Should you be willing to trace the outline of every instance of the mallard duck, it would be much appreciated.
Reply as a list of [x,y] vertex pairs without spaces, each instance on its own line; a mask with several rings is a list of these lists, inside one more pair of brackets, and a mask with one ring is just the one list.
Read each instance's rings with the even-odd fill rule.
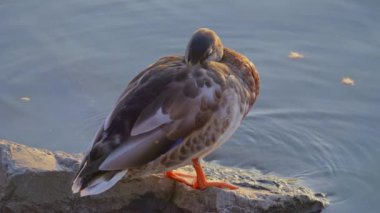
[[[164,173],[167,177],[183,183],[197,189],[204,189],[208,187],[216,187],[234,190],[236,186],[223,182],[207,180],[199,161],[228,140],[241,123],[254,103],[259,94],[259,75],[253,63],[245,56],[231,49],[224,47],[218,35],[210,29],[200,27],[192,36],[187,46],[185,56],[167,56],[160,59],[133,78],[126,89],[118,99],[114,108],[103,123],[95,136],[91,150],[86,154],[74,179],[72,187],[72,191],[83,196],[99,194],[109,189],[123,178],[132,179],[158,173]],[[190,163],[193,164],[196,174],[190,182],[189,176],[172,170]]]

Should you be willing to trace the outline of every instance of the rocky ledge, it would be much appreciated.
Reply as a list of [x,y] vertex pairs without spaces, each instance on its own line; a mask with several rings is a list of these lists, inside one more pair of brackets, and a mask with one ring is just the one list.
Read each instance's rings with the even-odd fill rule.
[[[118,183],[115,187],[103,194],[81,198],[71,193],[71,184],[74,173],[78,167],[81,155],[73,155],[61,152],[53,152],[46,150],[34,148],[0,139],[0,212],[320,212],[328,203],[326,197],[320,193],[315,194],[308,188],[297,185],[295,180],[260,174],[259,172],[225,167],[209,163],[203,163],[206,173],[210,179],[226,180],[240,187],[238,190],[232,191],[213,188],[209,188],[203,191],[195,190],[187,186],[168,179],[160,175],[154,175],[147,178]],[[190,166],[179,169],[191,172]]]

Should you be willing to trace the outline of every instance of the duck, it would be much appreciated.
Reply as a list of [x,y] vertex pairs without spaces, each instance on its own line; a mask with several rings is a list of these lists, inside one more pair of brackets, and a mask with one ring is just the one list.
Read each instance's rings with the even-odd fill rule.
[[[184,55],[172,55],[163,57],[135,76],[117,100],[113,109],[102,124],[95,136],[90,150],[86,153],[74,178],[72,186],[72,192],[85,196],[99,194],[108,190],[121,180],[130,180],[160,173],[173,180],[189,186],[197,190],[203,190],[209,187],[215,187],[227,190],[237,190],[238,186],[222,181],[209,181],[201,165],[201,160],[228,140],[239,126],[256,101],[259,94],[260,81],[259,74],[253,63],[244,55],[232,49],[225,47],[216,32],[207,28],[199,28],[194,32],[189,41]],[[174,171],[178,168],[192,163],[196,176]]]

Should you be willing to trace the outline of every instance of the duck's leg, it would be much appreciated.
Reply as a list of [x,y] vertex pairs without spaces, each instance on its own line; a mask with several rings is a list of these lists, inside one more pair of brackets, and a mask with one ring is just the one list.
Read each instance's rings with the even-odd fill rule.
[[216,181],[208,181],[199,162],[199,160],[200,159],[196,158],[192,160],[193,166],[196,172],[196,176],[197,175],[193,182],[192,187],[196,189],[200,189],[202,190],[208,188],[206,187],[211,187],[226,188],[231,190],[235,190],[239,188],[229,183],[228,183]]
[[[191,186],[193,186],[193,181],[195,177],[192,175],[190,175],[183,173],[172,171],[169,171],[165,172],[166,177],[167,177],[174,180],[185,184]],[[191,181],[187,180],[190,178],[191,178]]]

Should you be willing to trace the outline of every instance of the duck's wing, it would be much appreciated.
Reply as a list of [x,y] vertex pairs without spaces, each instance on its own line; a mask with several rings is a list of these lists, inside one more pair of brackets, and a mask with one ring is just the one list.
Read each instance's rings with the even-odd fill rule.
[[122,170],[141,166],[157,158],[178,144],[190,133],[203,127],[218,108],[219,104],[219,98],[223,88],[223,76],[212,70],[206,70],[202,68],[189,68],[179,59],[173,58],[161,60],[131,82],[124,94],[120,97],[118,103],[105,122],[89,155],[89,160],[95,163],[99,158],[98,170]]

